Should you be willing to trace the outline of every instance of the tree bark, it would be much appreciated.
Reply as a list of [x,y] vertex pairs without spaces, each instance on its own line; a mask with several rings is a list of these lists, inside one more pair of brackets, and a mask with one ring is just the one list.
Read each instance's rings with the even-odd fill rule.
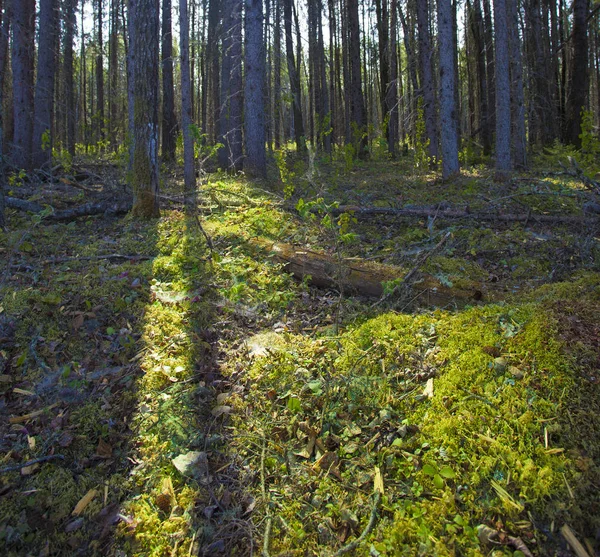
[[356,150],[356,154],[359,158],[364,159],[368,157],[368,152],[366,122],[366,108],[362,89],[361,66],[361,58],[360,53],[361,49],[360,30],[358,12],[358,0],[346,0],[348,23],[349,47],[350,77],[350,117],[352,125],[352,142]]
[[[376,299],[384,294],[384,283],[406,277],[409,273],[397,267],[354,259],[340,259],[335,256],[295,247],[289,244],[275,243],[255,240],[251,242],[256,248],[268,250],[274,259],[285,265],[284,270],[301,280],[308,278],[311,284],[318,287],[341,289],[341,291]],[[443,306],[453,303],[468,303],[482,298],[482,291],[475,287],[471,290],[445,287],[435,277],[424,275],[422,280],[405,285],[412,290],[413,296],[419,297],[422,305]]]
[[430,22],[428,0],[416,0],[417,14],[419,54],[419,59],[421,71],[421,89],[423,97],[423,107],[425,122],[425,129],[426,135],[429,140],[428,155],[433,159],[437,159],[439,155],[438,150],[438,137],[436,121],[436,110],[435,97],[432,67],[432,52],[429,31],[429,26]]
[[302,113],[302,104],[300,84],[300,77],[296,65],[292,34],[292,0],[282,0],[284,8],[284,21],[287,65],[291,91],[294,129],[294,134],[298,153],[303,154],[306,152],[306,147],[304,127]]
[[506,0],[494,0],[495,46],[496,115],[496,158],[495,165],[496,179],[502,181],[507,179],[512,168],[510,148],[511,126],[510,95],[509,54],[509,43],[507,25],[507,13]]
[[103,6],[104,0],[97,0],[97,30],[98,34],[97,39],[98,42],[97,47],[96,68],[97,108],[95,116],[95,121],[97,129],[97,134],[96,138],[102,142],[105,138],[105,116],[104,75],[104,60],[103,51],[104,47],[103,40]]
[[33,84],[34,74],[34,42],[35,20],[35,0],[12,0],[12,53],[14,124],[14,131],[12,155],[12,163],[15,167],[30,170],[32,166],[33,112],[34,104]]
[[130,0],[130,5],[134,6],[133,14],[134,18],[133,23],[134,38],[133,45],[133,115],[134,133],[133,162],[131,174],[131,183],[134,194],[132,215],[143,218],[159,217],[159,212],[158,123],[159,85],[159,7],[158,0]]
[[486,48],[484,36],[484,27],[480,4],[480,0],[474,0],[473,7],[472,30],[475,54],[477,62],[477,89],[479,104],[479,119],[478,124],[482,145],[482,150],[484,155],[490,155],[492,148],[492,135],[493,129],[490,124],[490,113],[495,107],[491,108],[488,104],[489,98],[488,88],[489,84],[487,77],[486,60]]
[[189,50],[189,22],[187,4],[187,0],[179,0],[179,7],[181,72],[181,85],[182,119],[184,150],[184,180],[185,210],[188,215],[194,214],[197,206],[196,181],[194,154],[194,139],[191,128],[192,124],[192,111],[191,94],[192,86],[190,73]]
[[54,102],[55,74],[56,66],[56,53],[55,46],[58,33],[58,13],[56,0],[42,0],[40,6],[40,20],[45,23],[40,26],[38,66],[35,90],[34,111],[34,123],[32,165],[37,168],[51,164],[53,140],[53,125],[52,121]]
[[[162,115],[162,157],[167,162],[171,162],[175,160],[176,139],[177,129],[177,121],[175,115],[174,95],[173,72],[172,32],[171,25],[171,0],[162,0],[162,78],[163,92]],[[188,23],[188,34],[189,32],[189,20]]]
[[396,147],[399,139],[398,120],[398,67],[397,44],[397,0],[391,0],[390,12],[389,47],[388,53],[390,73],[385,96],[385,103],[388,116],[387,131],[387,137],[388,149],[390,156],[395,157],[396,153]]
[[456,79],[453,55],[452,6],[451,0],[438,0],[438,28],[440,71],[440,119],[441,139],[442,173],[443,179],[447,179],[459,173],[459,163],[458,159],[456,119],[455,87]]
[[588,72],[588,50],[587,27],[587,17],[589,10],[589,0],[573,0],[573,47],[572,66],[569,80],[566,113],[566,125],[565,142],[581,148],[581,113],[584,108],[588,90],[589,77]]
[[244,168],[250,176],[266,178],[265,95],[264,91],[265,77],[265,50],[263,42],[263,6],[262,0],[246,0],[245,33],[245,61],[246,65],[245,96],[245,109],[244,113],[245,123],[246,157],[244,163]]
[[525,120],[525,106],[523,84],[523,71],[521,51],[521,43],[519,35],[518,20],[517,0],[505,0],[507,7],[508,31],[511,83],[511,130],[514,165],[522,169],[527,167],[527,150]]
[[242,143],[242,74],[241,70],[242,38],[242,0],[223,0],[223,48],[220,113],[220,142],[224,145],[219,151],[219,163],[223,169],[234,171],[241,170],[243,162]]
[[[4,91],[7,61],[8,57],[8,40],[10,29],[10,16],[9,5],[4,4],[3,0],[0,0],[0,230],[5,230],[5,202],[4,195],[5,173],[5,166],[3,146],[4,142]],[[1,11],[5,8],[4,13]]]

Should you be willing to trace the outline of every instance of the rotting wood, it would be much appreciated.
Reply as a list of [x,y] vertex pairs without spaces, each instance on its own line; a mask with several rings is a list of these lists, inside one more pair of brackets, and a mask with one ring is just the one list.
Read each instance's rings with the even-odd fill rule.
[[[341,289],[346,293],[358,294],[366,297],[377,298],[384,294],[384,283],[404,278],[407,271],[397,267],[370,262],[355,258],[343,258],[339,263],[335,256],[282,243],[271,242],[264,240],[250,240],[251,245],[268,251],[276,261],[284,264],[285,270],[301,280],[309,277],[309,282],[315,286]],[[481,285],[468,289],[444,286],[439,280],[430,275],[423,275],[419,280],[412,283],[409,287],[418,298],[421,305],[443,306],[454,303],[465,304],[487,297],[484,293],[485,289]]]
[[599,218],[590,216],[550,215],[530,212],[526,213],[470,212],[470,210],[442,209],[435,207],[410,207],[402,208],[380,207],[362,207],[344,205],[329,211],[335,216],[344,213],[351,213],[358,218],[379,215],[387,215],[399,217],[407,217],[422,218],[429,217],[441,219],[467,219],[487,221],[514,222],[534,222],[576,224],[589,223],[599,223]]
[[[55,210],[44,218],[45,220],[52,221],[66,221],[75,219],[84,216],[90,216],[108,213],[109,214],[123,214],[127,213],[131,210],[132,204],[131,200],[122,200],[120,201],[103,201],[84,204],[69,209]],[[39,214],[47,208],[37,203],[13,197],[5,197],[7,207],[19,210]]]

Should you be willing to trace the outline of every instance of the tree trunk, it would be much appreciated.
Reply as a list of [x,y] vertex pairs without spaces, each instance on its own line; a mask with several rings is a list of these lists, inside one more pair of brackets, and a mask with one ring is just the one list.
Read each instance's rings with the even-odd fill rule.
[[527,165],[527,151],[525,121],[525,106],[523,84],[523,72],[521,52],[521,43],[519,35],[518,20],[517,0],[505,0],[507,7],[508,31],[511,83],[511,119],[512,125],[511,130],[513,151],[513,158],[515,166],[524,169]]
[[457,143],[455,89],[456,78],[453,51],[452,6],[451,0],[437,0],[438,12],[438,28],[440,75],[440,121],[441,139],[442,173],[443,179],[447,179],[459,173],[459,167]]
[[40,6],[40,20],[45,23],[40,26],[39,41],[39,51],[37,77],[35,89],[34,114],[34,125],[32,162],[34,167],[40,168],[51,163],[53,138],[52,129],[56,59],[56,52],[55,47],[58,31],[58,13],[56,0],[42,0]]
[[358,13],[358,0],[346,0],[348,19],[349,51],[350,73],[350,115],[352,126],[352,141],[356,150],[356,154],[359,158],[364,159],[368,157],[368,152],[366,122],[366,108],[362,89],[361,68],[361,58],[360,53],[361,49],[360,32]]
[[566,111],[566,125],[565,142],[581,148],[581,113],[584,108],[588,90],[588,51],[587,28],[587,18],[589,10],[589,0],[573,0],[573,47],[572,66],[570,73]]
[[480,134],[483,154],[487,155],[491,154],[492,146],[492,137],[493,129],[490,123],[490,110],[495,110],[488,105],[489,95],[488,89],[490,85],[487,78],[488,74],[486,67],[486,48],[484,36],[484,27],[480,4],[480,0],[474,0],[473,8],[472,29],[475,54],[477,62],[477,89],[479,104],[479,116],[478,126],[480,130]]
[[274,117],[273,136],[274,134],[274,144],[275,150],[279,150],[283,139],[282,134],[281,75],[281,60],[282,56],[281,43],[281,0],[275,0],[275,6],[274,36],[273,41],[274,58],[273,95]]
[[[488,115],[487,124],[489,128],[490,137],[495,127],[495,78],[493,34],[492,23],[492,18],[490,6],[490,0],[482,0],[483,8],[483,35],[485,43],[486,71],[487,93],[487,101]],[[490,140],[490,148],[492,142]]]
[[396,152],[396,147],[399,139],[398,128],[398,68],[397,45],[397,0],[391,0],[390,13],[390,26],[389,33],[390,39],[388,52],[390,73],[385,96],[386,109],[388,114],[387,135],[388,150],[391,156],[395,158]]
[[159,184],[158,153],[159,57],[159,7],[158,0],[130,0],[130,6],[133,6],[133,31],[134,35],[132,64],[133,68],[133,117],[134,133],[133,162],[131,174],[131,180],[134,196],[134,200],[132,212],[135,217],[149,218],[159,216],[159,204],[158,200]]
[[35,20],[35,0],[12,0],[12,53],[14,124],[14,131],[12,155],[12,163],[15,167],[30,170],[32,163],[33,115],[34,101],[33,87],[34,71],[34,42]]
[[104,95],[104,81],[103,34],[103,6],[104,0],[97,0],[97,21],[98,27],[97,46],[98,52],[96,60],[96,76],[97,98],[97,110],[95,116],[96,125],[98,130],[96,137],[97,140],[104,141],[105,137],[105,111],[104,106],[105,102]]
[[[185,208],[188,215],[194,214],[197,205],[196,190],[196,180],[194,158],[194,140],[191,129],[192,123],[192,111],[191,94],[192,86],[190,73],[189,50],[189,22],[187,4],[187,0],[179,0],[179,6],[181,73],[181,85],[182,119],[184,150],[184,182]],[[164,1],[170,4],[169,0]]]
[[109,39],[109,122],[108,126],[109,130],[109,138],[111,149],[115,154],[118,148],[117,135],[117,130],[119,129],[118,110],[119,89],[118,84],[118,77],[119,73],[118,62],[118,43],[119,31],[118,0],[111,0],[110,9],[110,19],[111,23]]
[[282,0],[284,8],[284,19],[286,50],[286,56],[292,99],[294,130],[295,139],[298,153],[303,154],[306,152],[306,148],[304,127],[302,115],[302,104],[300,82],[300,77],[296,65],[292,34],[292,0]]
[[242,0],[225,0],[223,4],[223,49],[220,114],[220,142],[224,145],[219,151],[219,163],[223,169],[234,170],[241,170],[243,161],[242,156],[242,88],[241,58],[242,48]]
[[503,181],[507,179],[509,174],[512,169],[510,147],[511,128],[510,93],[509,54],[509,42],[507,26],[507,13],[506,0],[494,0],[495,46],[495,57],[496,109],[496,160],[495,165],[496,179]]
[[75,154],[76,134],[76,120],[75,122],[76,109],[74,89],[74,69],[73,65],[74,55],[73,47],[76,24],[76,17],[75,12],[77,0],[66,0],[64,6],[64,26],[65,24],[63,51],[63,77],[64,87],[63,112],[65,117],[66,133],[66,147],[72,158]]
[[245,53],[246,73],[245,88],[245,109],[244,114],[245,122],[246,158],[244,164],[245,171],[251,176],[266,178],[265,123],[265,97],[264,93],[265,75],[265,48],[263,42],[263,12],[262,0],[246,0],[245,35],[246,44]]
[[417,10],[419,57],[421,72],[421,89],[423,97],[423,107],[425,122],[425,131],[426,135],[429,140],[428,155],[433,159],[437,159],[439,155],[438,150],[438,136],[436,122],[436,109],[432,65],[432,52],[429,33],[429,26],[430,22],[428,0],[417,0],[416,4]]
[[208,84],[209,95],[207,105],[208,118],[207,131],[210,141],[213,145],[217,142],[218,136],[220,113],[219,107],[220,99],[220,82],[219,78],[220,70],[220,64],[218,48],[220,38],[219,33],[219,19],[221,7],[221,0],[210,0],[208,8],[207,52],[206,56],[207,60]]
[[[177,125],[175,114],[174,97],[173,70],[173,63],[171,17],[171,0],[162,0],[162,78],[163,92],[162,115],[162,157],[167,162],[171,162],[175,160]],[[188,27],[189,34],[189,21],[187,21]],[[189,50],[188,52],[188,63],[189,61]]]
[[[4,4],[3,0],[0,0],[0,230],[5,230],[5,204],[4,195],[5,173],[5,165],[3,148],[4,140],[4,91],[7,61],[8,57],[8,40],[10,29],[10,19],[9,6]],[[1,11],[5,8],[4,13]]]

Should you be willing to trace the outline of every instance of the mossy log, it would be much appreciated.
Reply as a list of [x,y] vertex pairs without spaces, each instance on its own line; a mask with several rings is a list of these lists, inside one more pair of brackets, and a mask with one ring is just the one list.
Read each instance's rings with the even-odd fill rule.
[[[252,245],[268,250],[275,260],[285,265],[285,270],[301,280],[308,278],[311,285],[319,287],[336,288],[346,293],[356,294],[372,298],[379,298],[385,294],[384,284],[391,281],[396,281],[406,276],[409,272],[398,267],[371,262],[356,258],[340,258],[334,255],[293,246],[288,244],[268,242],[264,240],[251,240]],[[418,298],[420,304],[434,306],[445,306],[451,304],[464,304],[482,299],[484,295],[482,285],[475,285],[471,288],[447,287],[431,275],[422,274],[416,280],[412,280],[406,286],[414,297]]]
[[435,207],[407,207],[403,208],[375,207],[341,206],[330,211],[333,216],[345,213],[351,213],[358,218],[367,218],[378,215],[387,215],[397,217],[403,217],[424,218],[429,217],[441,219],[468,219],[486,221],[536,223],[534,222],[579,224],[584,223],[598,223],[598,217],[591,215],[592,211],[588,211],[588,214],[582,216],[570,215],[554,215],[534,213],[533,212],[523,213],[479,212],[473,214],[470,210],[446,209]]
[[[88,203],[68,209],[58,210],[53,210],[53,212],[45,217],[46,220],[53,221],[66,221],[73,220],[78,217],[102,214],[124,214],[129,212],[132,207],[131,199],[122,201],[105,201]],[[38,203],[7,196],[5,199],[6,207],[37,214],[42,212],[46,207]]]

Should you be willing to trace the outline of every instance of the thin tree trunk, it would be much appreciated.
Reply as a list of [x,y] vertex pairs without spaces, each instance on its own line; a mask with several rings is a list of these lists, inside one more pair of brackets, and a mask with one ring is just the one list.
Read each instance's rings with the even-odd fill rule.
[[490,117],[489,94],[488,89],[490,85],[486,65],[486,47],[484,37],[484,27],[480,4],[480,0],[474,0],[473,9],[473,22],[472,29],[477,61],[479,112],[480,116],[479,125],[483,154],[487,155],[491,154],[493,129],[490,122]]
[[452,5],[451,0],[437,0],[440,77],[440,117],[442,168],[442,177],[447,179],[459,173],[459,167],[457,142],[455,90],[456,75],[453,54]]
[[117,138],[117,130],[119,129],[118,110],[119,89],[118,84],[118,75],[119,71],[118,64],[118,44],[119,28],[118,5],[118,0],[111,0],[110,13],[111,26],[109,40],[109,137],[110,145],[113,152],[116,152],[118,147]]
[[[10,29],[10,14],[8,5],[3,6],[3,0],[0,0],[0,230],[5,230],[5,203],[4,194],[5,172],[5,165],[3,148],[4,138],[4,91],[6,71],[8,56],[8,41]],[[3,7],[5,10],[3,14]]]
[[397,30],[397,9],[396,4],[397,0],[391,0],[390,13],[389,46],[388,53],[390,74],[385,96],[386,108],[388,116],[387,135],[388,150],[391,156],[395,158],[398,139],[398,83]]
[[425,122],[425,131],[426,135],[429,140],[428,155],[434,159],[438,159],[438,136],[436,122],[436,109],[432,65],[432,52],[429,34],[429,21],[430,23],[428,0],[417,0],[416,3],[417,10],[419,57],[422,78],[421,89],[423,97],[423,107]]
[[281,0],[275,0],[274,43],[273,47],[274,53],[273,99],[274,113],[274,145],[276,150],[280,149],[282,141],[282,121],[281,88],[281,60],[283,55],[281,48]]
[[39,43],[39,54],[34,106],[34,126],[32,162],[34,167],[40,168],[51,163],[53,138],[52,133],[52,123],[56,61],[56,52],[55,47],[58,30],[57,0],[42,0],[40,7],[40,19],[45,24],[40,26]]
[[509,56],[509,40],[507,26],[507,9],[505,0],[494,0],[495,46],[495,74],[496,92],[496,159],[495,168],[497,180],[506,180],[512,168],[511,162],[510,143],[511,132],[510,89]]
[[246,74],[245,89],[245,124],[246,156],[244,167],[249,175],[264,178],[266,177],[265,124],[265,98],[264,94],[265,74],[265,50],[263,42],[263,12],[262,0],[246,0],[245,35],[246,42],[245,49]]
[[132,214],[144,218],[158,217],[159,209],[158,128],[159,82],[159,0],[130,0],[130,6],[134,5],[133,14],[133,78],[134,83],[133,102],[134,144],[131,177],[134,199]]
[[299,72],[297,71],[292,34],[292,0],[282,0],[284,7],[284,20],[286,47],[286,54],[292,99],[294,130],[297,151],[301,154],[305,153],[306,147],[302,114],[302,104]]
[[190,73],[189,50],[189,22],[187,4],[187,0],[179,0],[180,45],[181,67],[181,87],[182,119],[184,150],[184,182],[185,208],[187,214],[194,214],[197,205],[196,182],[194,154],[194,139],[191,131],[192,121],[192,111],[191,94],[192,86]]
[[495,108],[496,104],[495,97],[495,75],[494,46],[493,39],[492,18],[490,6],[490,0],[482,0],[483,8],[483,35],[485,43],[486,59],[487,104],[488,112],[487,123],[490,135],[495,128]]
[[[171,162],[175,160],[177,125],[175,114],[173,72],[172,32],[171,25],[172,16],[171,15],[172,7],[171,0],[162,0],[162,80],[163,92],[162,115],[162,157],[167,162]],[[188,27],[189,34],[189,21],[187,21]],[[189,50],[188,52],[188,62],[189,60]]]
[[12,163],[16,168],[31,169],[32,159],[33,117],[34,98],[33,89],[34,65],[35,0],[12,0],[12,60],[14,107],[14,132],[12,157]]
[[97,110],[95,115],[97,130],[96,138],[102,141],[105,139],[105,130],[104,87],[104,65],[103,50],[103,0],[97,0],[97,22],[98,26],[97,30],[98,52],[96,60],[96,76],[97,98]]
[[368,157],[368,150],[366,132],[366,108],[362,89],[361,68],[361,58],[360,53],[361,49],[360,32],[358,13],[358,0],[346,0],[347,5],[350,60],[350,86],[351,112],[350,116],[353,127],[352,133],[357,157],[364,159]]
[[566,128],[565,141],[580,149],[581,145],[581,125],[582,117],[581,113],[585,106],[588,90],[588,51],[587,28],[587,18],[589,10],[589,0],[573,0],[573,53],[568,90],[566,113]]
[[222,168],[230,170],[241,170],[243,161],[242,156],[242,75],[241,71],[242,29],[242,5],[241,0],[225,0],[223,7],[223,51],[220,120],[220,135],[223,146],[219,151],[219,162]]
[[518,21],[517,0],[505,0],[507,9],[508,31],[511,83],[511,119],[512,125],[511,129],[513,152],[513,158],[515,166],[522,168],[527,167],[527,150],[525,124],[525,107],[523,85],[523,72],[521,52],[521,43],[518,30]]

